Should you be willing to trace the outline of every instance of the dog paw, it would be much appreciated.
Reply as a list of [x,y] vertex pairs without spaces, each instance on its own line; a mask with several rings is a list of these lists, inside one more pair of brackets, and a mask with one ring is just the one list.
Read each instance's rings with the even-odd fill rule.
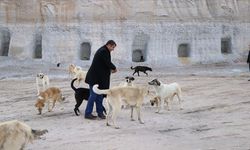
[[139,120],[140,124],[144,124],[144,121],[140,121]]

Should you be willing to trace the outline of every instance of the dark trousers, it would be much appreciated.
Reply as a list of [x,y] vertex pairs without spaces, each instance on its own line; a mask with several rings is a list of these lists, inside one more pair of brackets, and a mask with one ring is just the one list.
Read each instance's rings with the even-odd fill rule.
[[250,70],[250,62],[249,64],[249,72]]
[[92,113],[93,109],[94,103],[96,104],[96,111],[98,115],[103,115],[103,104],[102,106],[103,99],[103,95],[99,95],[94,92],[93,90],[93,86],[89,86],[90,91],[90,95],[88,99],[87,105],[85,111],[85,116],[88,115],[90,115]]

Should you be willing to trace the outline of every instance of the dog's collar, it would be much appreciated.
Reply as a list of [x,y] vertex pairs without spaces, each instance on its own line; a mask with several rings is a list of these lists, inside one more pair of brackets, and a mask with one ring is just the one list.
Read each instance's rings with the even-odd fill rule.
[[39,96],[38,99],[45,99],[41,96]]

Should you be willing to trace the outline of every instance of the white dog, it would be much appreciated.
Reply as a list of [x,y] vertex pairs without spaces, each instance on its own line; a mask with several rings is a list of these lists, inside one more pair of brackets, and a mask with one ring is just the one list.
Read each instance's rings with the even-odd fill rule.
[[107,126],[109,126],[109,118],[112,117],[113,125],[114,123],[115,128],[119,128],[116,123],[116,118],[118,114],[121,109],[121,101],[124,100],[127,104],[131,106],[131,120],[135,120],[133,118],[133,108],[135,107],[137,111],[138,117],[139,122],[143,124],[144,122],[142,121],[140,113],[141,107],[143,103],[144,98],[148,93],[148,92],[147,88],[135,87],[134,86],[120,87],[121,86],[110,88],[112,89],[103,90],[97,89],[98,85],[94,85],[93,87],[93,91],[98,94],[106,94],[107,96],[108,109],[107,118]]
[[[158,104],[156,113],[160,113],[164,106],[164,101],[167,105],[167,109],[170,110],[169,107],[169,101],[170,103],[173,99],[175,95],[176,95],[179,101],[180,107],[180,109],[182,109],[181,102],[180,104],[181,98],[180,100],[181,93],[181,89],[178,83],[164,84],[159,81],[156,79],[155,79],[147,83],[150,85],[153,85],[154,88],[157,96],[159,96],[156,99],[160,105],[160,108]],[[152,103],[154,101],[151,101],[151,105]],[[167,100],[171,99],[170,100],[170,101]]]
[[31,127],[24,123],[16,120],[11,120],[13,121],[8,121],[0,123],[0,149],[3,150],[22,150],[24,149],[26,144],[33,141],[34,139],[41,138],[39,137],[49,131],[45,130],[33,130]]
[[79,66],[73,65],[75,64],[70,64],[69,67],[69,74],[73,79],[76,78],[77,78],[78,85],[79,85],[81,81],[85,79],[86,77],[87,72],[82,70],[83,69]]
[[49,86],[49,77],[43,73],[38,73],[36,77],[36,81],[37,91],[37,95],[39,95],[40,91],[40,86],[41,84],[44,92]]

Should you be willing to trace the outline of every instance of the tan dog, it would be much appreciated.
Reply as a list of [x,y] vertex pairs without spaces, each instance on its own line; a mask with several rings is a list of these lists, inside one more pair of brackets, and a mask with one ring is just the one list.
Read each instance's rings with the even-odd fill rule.
[[49,86],[49,77],[43,73],[38,73],[36,77],[36,81],[37,91],[37,95],[39,95],[40,91],[40,87],[38,86],[42,85],[43,91],[47,89]]
[[159,107],[159,104],[161,100],[159,96],[155,96],[157,97],[152,97],[154,98],[150,100],[151,106],[154,106],[155,103],[156,107]]
[[[52,110],[55,106],[56,101],[60,102],[65,99],[64,98],[63,96],[62,98],[61,90],[59,88],[53,87],[51,87],[49,88],[43,92],[40,93],[36,103],[35,106],[35,108],[36,106],[39,112],[39,114],[42,114],[42,110],[45,105],[46,101],[48,105],[48,110],[49,112],[52,111]],[[52,108],[50,105],[52,102]]]
[[70,76],[74,79],[75,78],[77,78],[78,85],[79,85],[81,81],[85,79],[86,77],[87,72],[82,70],[82,68],[73,64],[70,64],[69,67],[69,72]]
[[45,130],[33,130],[31,127],[24,123],[16,120],[11,120],[13,121],[8,121],[0,123],[0,149],[3,150],[23,150],[25,147],[25,145],[31,142],[35,139],[39,138],[41,138],[39,137],[49,131]]
[[114,123],[115,128],[119,128],[116,124],[116,118],[118,114],[121,109],[121,106],[122,100],[126,102],[127,104],[131,106],[131,120],[135,120],[133,118],[133,108],[135,107],[137,111],[138,117],[139,122],[143,124],[144,122],[142,121],[140,112],[142,104],[143,104],[144,97],[149,93],[147,89],[148,88],[144,88],[133,86],[119,87],[121,86],[110,88],[112,89],[102,90],[98,89],[98,85],[94,85],[93,87],[93,91],[98,94],[106,94],[107,96],[108,107],[107,122],[107,126],[109,126],[109,118],[112,117],[113,125]]

